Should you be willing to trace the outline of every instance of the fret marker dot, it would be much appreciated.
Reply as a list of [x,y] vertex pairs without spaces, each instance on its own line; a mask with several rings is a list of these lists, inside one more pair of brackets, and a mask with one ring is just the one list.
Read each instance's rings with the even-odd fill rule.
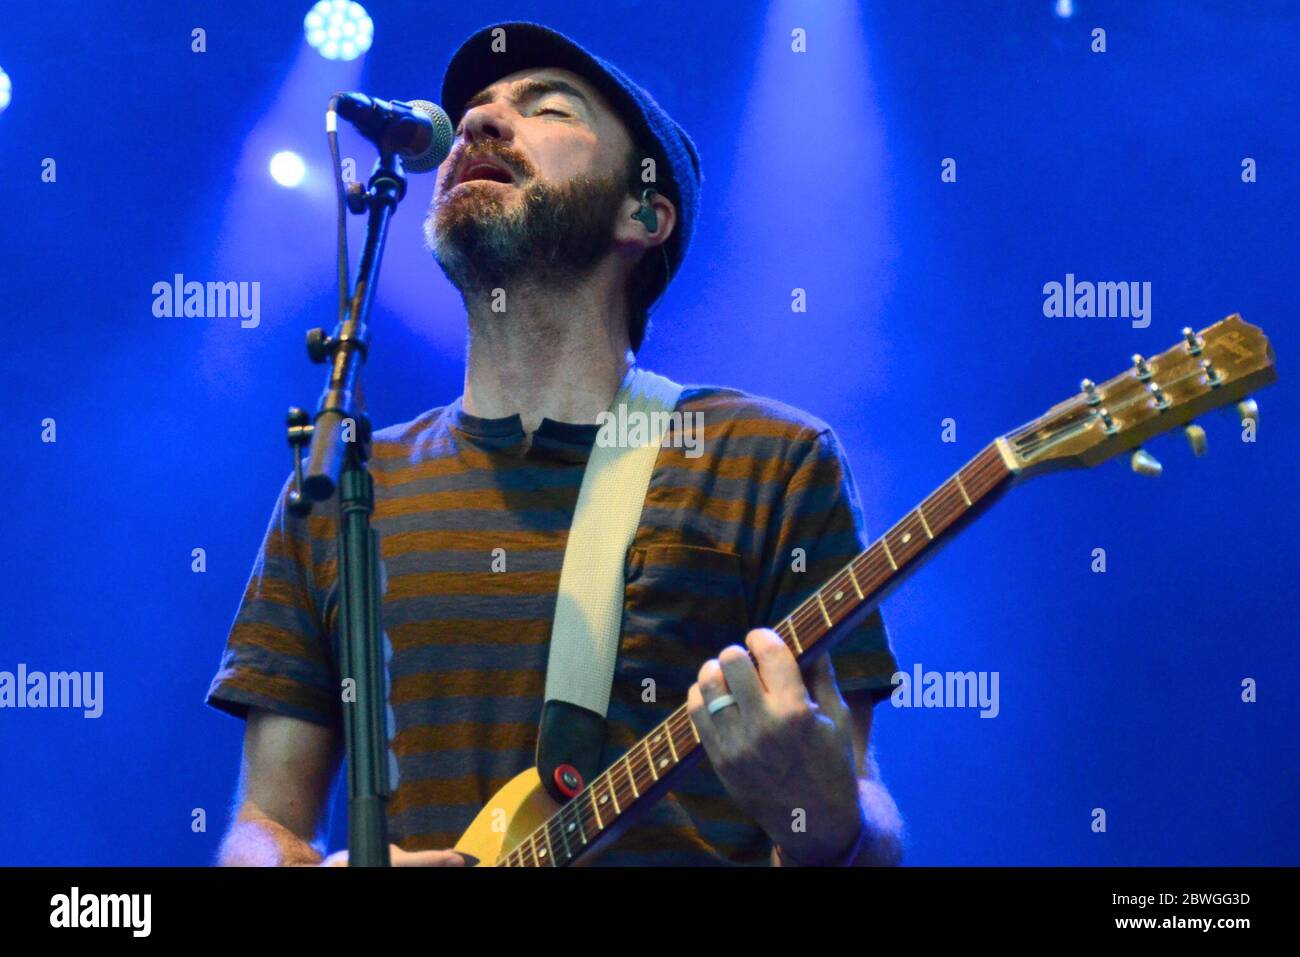
[[910,532],[906,532],[901,536],[901,541],[903,544],[907,544],[912,536]]
[[606,803],[607,799],[607,796],[602,795],[600,799],[600,803],[602,804]]
[[661,759],[659,767],[665,767],[668,763],[666,759]]
[[538,852],[539,858],[545,857],[548,851],[544,848],[540,848]]
[[836,592],[834,596],[834,601],[841,601],[843,594],[842,590]]

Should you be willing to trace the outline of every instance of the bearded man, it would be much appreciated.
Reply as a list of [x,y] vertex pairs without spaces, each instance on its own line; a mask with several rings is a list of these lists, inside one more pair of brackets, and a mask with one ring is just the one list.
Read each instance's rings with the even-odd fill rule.
[[[532,764],[542,710],[550,632],[567,538],[600,418],[634,367],[651,309],[683,262],[699,210],[700,164],[695,144],[655,101],[618,69],[557,32],[534,24],[506,23],[481,29],[461,46],[448,65],[441,98],[457,129],[424,227],[428,246],[466,305],[468,335],[463,395],[374,436],[375,527],[387,580],[381,616],[388,643],[395,786],[387,810],[394,865],[461,865],[451,845],[502,784]],[[607,766],[684,702],[707,756],[594,862],[598,864],[887,864],[899,860],[901,820],[869,753],[872,706],[889,694],[896,667],[879,614],[873,614],[805,673],[779,635],[761,626],[781,620],[865,546],[857,493],[835,434],[822,422],[789,406],[724,387],[684,388],[675,409],[704,424],[697,455],[666,443],[659,451],[626,563],[622,620],[601,761]],[[297,518],[287,508],[285,483],[207,701],[247,720],[236,815],[219,852],[223,864],[342,864],[346,850],[324,858],[320,834],[341,751],[335,512]]]

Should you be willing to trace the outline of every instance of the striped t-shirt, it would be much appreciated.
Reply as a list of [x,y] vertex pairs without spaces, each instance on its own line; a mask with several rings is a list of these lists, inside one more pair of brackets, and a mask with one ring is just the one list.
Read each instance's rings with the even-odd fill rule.
[[[373,515],[387,582],[380,615],[391,647],[390,677],[398,780],[388,806],[390,840],[407,850],[450,848],[499,787],[534,763],[552,618],[568,531],[597,426],[543,420],[529,443],[518,416],[487,420],[467,413],[459,400],[374,434],[371,470],[376,485]],[[866,546],[857,493],[835,435],[824,423],[788,406],[727,388],[691,387],[677,405],[685,420],[703,424],[703,442],[666,442],[658,455],[637,532],[626,558],[624,618],[609,709],[603,765],[607,766],[682,704],[701,664],[754,627],[775,624]],[[320,506],[305,520],[286,509],[287,482],[273,513],[207,701],[240,717],[252,706],[341,729],[335,510]],[[772,841],[730,801],[705,758],[593,864],[766,864]],[[888,695],[896,666],[878,613],[840,643],[831,656],[842,691],[869,690],[877,700]]]

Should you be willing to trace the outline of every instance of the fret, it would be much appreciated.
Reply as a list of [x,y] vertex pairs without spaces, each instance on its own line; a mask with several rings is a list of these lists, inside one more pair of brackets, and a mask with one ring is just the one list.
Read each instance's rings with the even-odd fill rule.
[[653,754],[650,749],[650,739],[643,739],[643,748],[645,752],[650,769],[654,781],[658,782],[658,775]]
[[820,608],[821,612],[827,623],[828,628],[833,628],[834,624],[827,610],[820,591],[820,589],[816,594],[817,601]]
[[933,541],[934,536],[927,521],[922,509],[919,505],[916,511],[916,513],[920,519],[922,525],[928,538]]
[[599,803],[603,803],[604,797],[597,801],[596,796],[596,789],[602,779],[606,777],[604,775],[592,785],[591,805],[596,818],[597,824],[599,830],[604,830],[605,826],[599,810]]
[[798,637],[792,616],[786,619],[783,624],[787,625],[790,631],[792,639],[795,645],[796,656],[803,653],[802,645]]
[[623,763],[626,770],[627,776],[633,792],[634,800],[640,798],[640,794],[636,784],[634,773],[629,760],[630,753],[623,756]]
[[[617,797],[617,789],[615,783],[613,774],[609,773],[608,780],[607,795],[614,805],[616,815],[621,815],[622,811],[620,804]],[[611,772],[614,770],[611,767]]]
[[554,867],[554,853],[550,838],[550,829],[549,826],[543,828],[543,833],[546,840],[546,846],[541,851],[541,857],[546,859]]
[[687,717],[687,724],[697,744],[701,743],[701,740],[695,727],[694,722]]
[[665,730],[664,733],[667,739],[674,764],[679,763],[680,759],[677,753],[673,739],[673,735],[671,729],[668,725],[664,725]]
[[960,471],[954,477],[956,484],[967,507],[972,507],[972,502],[961,480]]
[[859,584],[851,562],[847,567],[849,576],[859,600],[864,600],[865,597]]
[[882,536],[880,543],[883,547],[886,556],[892,569],[897,572],[898,566],[894,559],[888,543],[887,536]]
[[872,594],[888,581],[897,567],[891,560],[893,555],[888,549],[887,541],[883,536],[871,550],[863,556],[863,569],[866,574],[866,586],[868,593]]
[[528,842],[533,856],[534,866],[540,867],[540,861],[537,855],[537,850],[535,840],[535,834],[529,836]]

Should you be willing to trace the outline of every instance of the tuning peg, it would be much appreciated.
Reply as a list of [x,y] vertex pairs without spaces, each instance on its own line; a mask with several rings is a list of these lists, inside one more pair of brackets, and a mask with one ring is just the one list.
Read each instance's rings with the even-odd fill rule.
[[1140,354],[1135,354],[1131,357],[1134,364],[1134,369],[1136,377],[1141,381],[1146,381],[1151,378],[1152,372],[1149,365],[1144,357]]
[[1203,341],[1193,330],[1191,327],[1184,327],[1182,331],[1190,355],[1198,355],[1202,352]]
[[1207,449],[1207,440],[1206,433],[1203,427],[1195,423],[1190,423],[1184,427],[1184,432],[1193,453],[1196,457],[1200,457],[1204,455]]
[[1211,360],[1203,359],[1200,364],[1205,376],[1205,382],[1213,388],[1219,387],[1223,380],[1221,375]]
[[1139,448],[1133,454],[1131,458],[1131,467],[1135,473],[1150,477],[1159,477],[1162,473],[1162,464],[1149,453]]
[[1258,423],[1258,406],[1256,401],[1252,398],[1248,398],[1236,403],[1236,409],[1238,414],[1243,423],[1248,419],[1251,419]]
[[1118,431],[1118,427],[1108,410],[1105,406],[1101,406],[1096,409],[1094,413],[1097,417],[1102,422],[1104,431],[1108,434],[1113,434]]

